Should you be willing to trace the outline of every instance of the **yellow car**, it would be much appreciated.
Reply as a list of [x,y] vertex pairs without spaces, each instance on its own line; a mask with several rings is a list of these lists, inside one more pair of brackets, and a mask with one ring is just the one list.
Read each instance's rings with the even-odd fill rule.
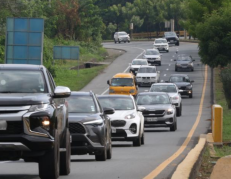
[[109,94],[129,95],[133,95],[135,98],[136,94],[137,96],[138,90],[135,77],[132,73],[119,73],[115,75],[114,75],[112,79],[107,82],[110,87],[109,88]]

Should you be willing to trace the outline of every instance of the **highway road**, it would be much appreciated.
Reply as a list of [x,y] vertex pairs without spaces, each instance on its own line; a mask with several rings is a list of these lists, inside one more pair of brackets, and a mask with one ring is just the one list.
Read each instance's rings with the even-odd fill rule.
[[[194,72],[176,72],[179,73],[187,73],[195,82],[193,88],[194,95],[192,99],[183,96],[183,107],[182,116],[177,118],[178,124],[178,130],[170,133],[169,128],[161,128],[145,129],[145,145],[140,147],[133,147],[131,142],[113,142],[113,155],[112,159],[105,162],[96,162],[93,156],[86,155],[80,156],[72,156],[71,174],[66,177],[59,177],[63,179],[139,179],[143,178],[148,179],[154,178],[161,179],[165,179],[170,178],[179,163],[184,159],[187,154],[196,144],[200,135],[208,132],[210,124],[210,106],[211,102],[210,85],[211,78],[209,69],[202,64],[198,55],[198,45],[191,43],[181,43],[179,47],[172,46],[169,53],[162,53],[162,66],[157,67],[161,74],[161,80],[166,81],[170,75],[175,73],[173,60],[176,50],[180,53],[189,54],[196,60],[194,64]],[[103,43],[104,47],[108,48],[121,49],[127,52],[119,57],[106,69],[82,90],[87,91],[91,90],[100,95],[108,93],[108,86],[106,82],[109,79],[115,74],[119,72],[124,72],[128,70],[128,66],[134,58],[139,58],[144,50],[152,47],[152,42],[133,42],[120,44],[108,43]],[[38,179],[38,168],[36,163],[25,163],[21,160],[16,162],[0,162],[0,179]],[[140,92],[150,89],[147,87],[139,87]]]

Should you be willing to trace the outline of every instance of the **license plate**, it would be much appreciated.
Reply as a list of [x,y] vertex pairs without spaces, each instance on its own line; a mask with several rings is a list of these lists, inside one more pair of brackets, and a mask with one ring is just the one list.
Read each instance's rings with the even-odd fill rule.
[[0,124],[0,130],[3,130],[1,131],[6,130],[7,130],[7,122],[6,121],[2,121],[1,119]]
[[187,66],[182,66],[182,68],[187,68]]
[[174,40],[170,40],[170,42],[174,42]]
[[149,60],[150,62],[154,62],[154,60]]
[[114,128],[111,129],[112,133],[116,133],[116,129]]
[[149,122],[153,122],[157,121],[157,118],[147,118],[146,120]]

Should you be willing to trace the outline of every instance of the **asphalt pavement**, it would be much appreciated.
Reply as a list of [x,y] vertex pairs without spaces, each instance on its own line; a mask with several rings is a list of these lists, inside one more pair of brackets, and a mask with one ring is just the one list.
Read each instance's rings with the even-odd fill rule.
[[[200,134],[207,133],[210,126],[210,108],[211,104],[210,83],[211,78],[210,74],[210,70],[206,71],[208,75],[207,82],[205,83],[205,67],[200,61],[198,54],[198,45],[194,43],[184,43],[182,42],[179,47],[172,46],[169,53],[162,52],[162,66],[157,66],[157,70],[160,71],[160,79],[164,81],[168,80],[169,76],[176,73],[186,73],[195,81],[193,87],[193,98],[183,97],[183,107],[182,116],[177,118],[178,128],[176,132],[170,132],[169,128],[159,128],[145,129],[145,145],[138,147],[133,147],[131,142],[113,142],[112,159],[105,162],[99,162],[95,161],[94,156],[85,155],[81,156],[72,156],[71,175],[59,178],[66,179],[131,179],[152,178],[149,174],[155,173],[157,179],[165,179],[170,178],[177,166],[185,157],[190,150],[194,147],[198,140]],[[82,90],[87,91],[91,90],[98,94],[108,94],[108,89],[107,80],[119,72],[126,72],[131,61],[135,58],[139,58],[144,50],[152,47],[153,42],[136,42],[116,44],[112,43],[104,43],[103,46],[107,48],[111,48],[124,50],[127,52],[119,57],[108,67]],[[35,163],[25,163],[22,161],[14,162],[0,162],[0,179],[38,179],[38,165]],[[189,54],[196,60],[194,64],[194,72],[174,72],[174,59],[175,52]],[[174,157],[179,149],[187,138],[190,140],[183,152],[179,153],[179,157]],[[201,102],[203,87],[206,87],[204,101]],[[150,89],[147,87],[139,87],[139,92]],[[194,130],[192,128],[194,124],[199,118],[199,123]],[[202,114],[198,116],[200,103],[202,106]],[[192,138],[188,136],[190,130],[193,132]]]

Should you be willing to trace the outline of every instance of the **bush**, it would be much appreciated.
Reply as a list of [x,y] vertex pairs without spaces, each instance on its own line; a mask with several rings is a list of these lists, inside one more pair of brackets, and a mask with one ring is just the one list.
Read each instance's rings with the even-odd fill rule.
[[223,84],[223,88],[226,98],[229,110],[230,108],[231,110],[231,68],[229,67],[224,67],[226,68],[222,68],[221,71],[221,80]]

